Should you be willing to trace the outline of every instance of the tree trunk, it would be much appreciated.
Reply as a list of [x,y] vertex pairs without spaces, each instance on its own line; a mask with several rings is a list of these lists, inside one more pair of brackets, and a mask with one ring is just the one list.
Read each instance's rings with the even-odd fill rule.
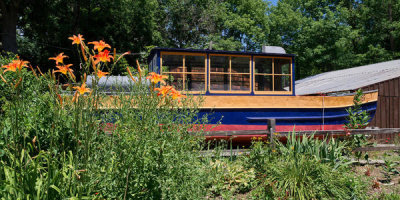
[[74,19],[73,32],[71,33],[76,34],[77,34],[79,25],[80,17],[81,2],[80,0],[76,0],[74,5],[73,16],[74,14]]
[[17,49],[16,34],[16,30],[18,19],[18,9],[17,4],[11,3],[7,5],[6,4],[3,0],[0,0],[0,4],[2,12],[2,22],[1,24],[2,32],[1,36],[2,48],[5,51],[14,52],[12,53],[17,53],[18,47]]

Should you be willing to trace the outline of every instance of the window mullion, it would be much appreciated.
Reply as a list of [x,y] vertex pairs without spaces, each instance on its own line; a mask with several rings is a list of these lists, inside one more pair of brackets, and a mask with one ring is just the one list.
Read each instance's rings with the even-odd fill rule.
[[275,91],[275,85],[274,87],[275,81],[274,68],[274,64],[275,60],[276,59],[272,58],[272,91]]
[[231,60],[232,56],[229,56],[229,73],[228,71],[229,75],[229,91],[232,91],[231,84],[232,86],[231,81],[232,83],[232,77],[231,64]]
[[186,57],[184,54],[183,58],[183,62],[182,60],[183,64],[182,78],[183,76],[182,80],[183,78],[183,82],[182,89],[185,90],[186,90],[186,80],[185,82],[186,78],[186,73],[185,58]]

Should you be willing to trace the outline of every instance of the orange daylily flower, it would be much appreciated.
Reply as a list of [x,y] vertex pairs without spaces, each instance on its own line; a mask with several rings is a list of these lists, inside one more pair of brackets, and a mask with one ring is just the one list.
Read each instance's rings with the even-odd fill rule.
[[110,73],[107,72],[104,72],[100,70],[97,70],[97,76],[100,78],[105,76]]
[[111,48],[111,46],[106,43],[102,40],[98,41],[95,41],[87,43],[89,44],[93,44],[94,46],[94,50],[96,50],[97,48],[98,52],[100,52],[105,48]]
[[81,43],[84,39],[82,35],[80,34],[77,35],[79,36],[73,35],[74,36],[67,38],[73,41],[72,44],[81,44]]
[[162,95],[164,97],[174,88],[171,86],[163,86],[160,88],[156,88],[153,90],[157,91],[158,91],[157,97],[158,96]]
[[164,75],[160,75],[154,72],[150,72],[149,74],[150,75],[146,77],[146,79],[150,79],[151,82],[155,84],[159,83],[160,82],[164,84],[165,84],[165,81],[162,79],[167,79],[168,77]]
[[7,65],[2,66],[2,68],[5,68],[4,72],[9,71],[16,72],[17,68],[20,71],[23,67],[27,67],[28,61],[24,61],[19,59],[15,60],[12,61],[12,62]]
[[27,67],[28,62],[29,63],[28,61],[24,61],[19,59],[15,60],[13,60],[12,63],[14,63],[17,67],[18,70],[22,70],[23,67]]
[[5,65],[3,65],[2,68],[5,68],[4,72],[9,71],[16,72],[16,68],[17,69],[15,64],[9,63],[11,64]]
[[177,99],[179,102],[181,98],[186,98],[186,95],[183,95],[178,91],[174,89],[173,88],[169,94],[170,95],[171,95],[173,100]]
[[63,59],[66,58],[68,58],[68,56],[62,54],[65,54],[63,52],[59,54],[55,57],[50,57],[49,60],[55,60],[57,65],[60,63],[63,63]]
[[65,75],[69,72],[71,73],[74,71],[71,69],[70,68],[72,65],[73,64],[70,64],[66,65],[58,66],[60,65],[55,66],[59,69],[54,71],[55,72],[59,72]]
[[109,55],[110,51],[106,50],[102,51],[104,52],[100,52],[96,55],[93,57],[97,60],[95,60],[95,64],[99,63],[100,62],[110,62],[110,60],[112,57],[113,56]]
[[78,86],[73,87],[76,91],[77,93],[78,91],[78,94],[82,95],[86,93],[87,91],[89,94],[90,90],[89,88],[86,88],[86,83],[83,83],[80,87]]

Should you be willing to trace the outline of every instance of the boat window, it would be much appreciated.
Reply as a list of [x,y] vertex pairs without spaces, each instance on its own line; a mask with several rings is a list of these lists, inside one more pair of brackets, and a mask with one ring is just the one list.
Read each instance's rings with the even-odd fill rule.
[[274,59],[274,74],[290,74],[290,60],[288,59]]
[[291,91],[290,76],[286,76],[276,75],[274,77],[274,91]]
[[254,89],[255,93],[259,92],[278,91],[276,92],[282,91],[280,92],[288,91],[286,92],[292,91],[291,84],[291,78],[292,74],[291,69],[291,59],[285,58],[260,57],[254,57]]
[[215,55],[211,55],[210,58],[210,90],[213,91],[246,91],[250,92],[250,57],[248,56],[233,56]]
[[173,54],[163,53],[162,56],[162,75],[168,75],[167,84],[174,86],[178,90],[194,91],[198,92],[205,91],[206,85],[206,55],[184,55],[177,55]]
[[168,77],[167,81],[166,79],[167,84],[172,86],[177,90],[181,90],[179,91],[183,90],[183,80],[184,82],[183,76],[184,78],[183,74],[179,73],[169,73],[165,75],[169,76]]
[[183,56],[179,55],[164,55],[162,59],[162,66],[163,66],[162,70],[164,73],[173,72],[171,73],[179,72],[183,72]]
[[232,73],[250,73],[249,62],[250,61],[248,57],[231,57],[231,67]]
[[254,60],[255,60],[254,64],[255,68],[255,86],[254,84],[255,91],[272,91],[272,69],[273,59],[271,58],[261,58],[255,57]]
[[290,66],[291,60],[287,59],[274,58],[274,91],[291,91],[291,83],[290,85],[291,79],[290,81],[291,77],[290,76],[291,70]]
[[229,57],[227,56],[211,56],[210,59],[211,60],[210,65],[210,71],[213,72],[222,72],[229,73]]
[[262,75],[256,74],[255,77],[255,91],[271,91],[272,89],[272,75]]

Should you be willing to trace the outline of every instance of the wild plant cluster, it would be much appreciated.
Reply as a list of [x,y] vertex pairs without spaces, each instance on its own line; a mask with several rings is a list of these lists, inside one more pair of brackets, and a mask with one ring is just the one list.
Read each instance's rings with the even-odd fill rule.
[[[155,74],[143,75],[139,65],[136,77],[127,69],[132,79],[128,93],[111,96],[107,96],[101,92],[98,83],[101,78],[105,78],[122,56],[111,55],[110,51],[111,47],[103,41],[85,43],[81,34],[70,38],[81,56],[81,71],[75,73],[66,60],[68,56],[62,53],[50,59],[55,62],[55,70],[43,74],[38,68],[34,69],[28,62],[15,57],[4,63],[0,72],[2,97],[1,105],[0,140],[0,198],[9,199],[63,199],[67,198],[112,199],[136,199],[185,198],[203,196],[204,189],[199,171],[197,153],[200,148],[200,138],[191,132],[201,132],[202,119],[197,118],[197,103],[190,97],[186,97],[168,85],[159,87],[165,77]],[[85,82],[91,77],[92,87],[88,88]],[[60,79],[64,80],[67,84],[61,84]],[[81,84],[77,81],[80,75]]]
[[[277,143],[273,146],[261,141],[254,142],[249,155],[227,158],[220,156],[218,152],[210,155],[201,153],[204,148],[203,125],[207,123],[207,118],[198,118],[198,109],[202,99],[183,95],[172,87],[163,85],[165,77],[154,73],[144,74],[138,63],[136,72],[127,69],[131,82],[127,93],[125,87],[114,86],[121,91],[108,96],[101,92],[100,79],[105,79],[122,57],[110,52],[111,47],[103,41],[96,41],[85,44],[82,34],[70,38],[76,46],[81,58],[80,71],[74,72],[70,65],[65,61],[68,57],[62,53],[50,59],[55,65],[55,70],[43,73],[17,57],[1,58],[2,70],[0,74],[1,109],[0,116],[0,199],[189,199],[222,198],[231,199],[238,194],[246,194],[249,199],[360,199],[364,198],[365,185],[348,170],[346,163],[342,156],[344,144],[333,140],[327,141],[316,140],[311,137],[300,139],[292,135],[286,144]],[[88,78],[92,84],[89,89],[86,84]]]

